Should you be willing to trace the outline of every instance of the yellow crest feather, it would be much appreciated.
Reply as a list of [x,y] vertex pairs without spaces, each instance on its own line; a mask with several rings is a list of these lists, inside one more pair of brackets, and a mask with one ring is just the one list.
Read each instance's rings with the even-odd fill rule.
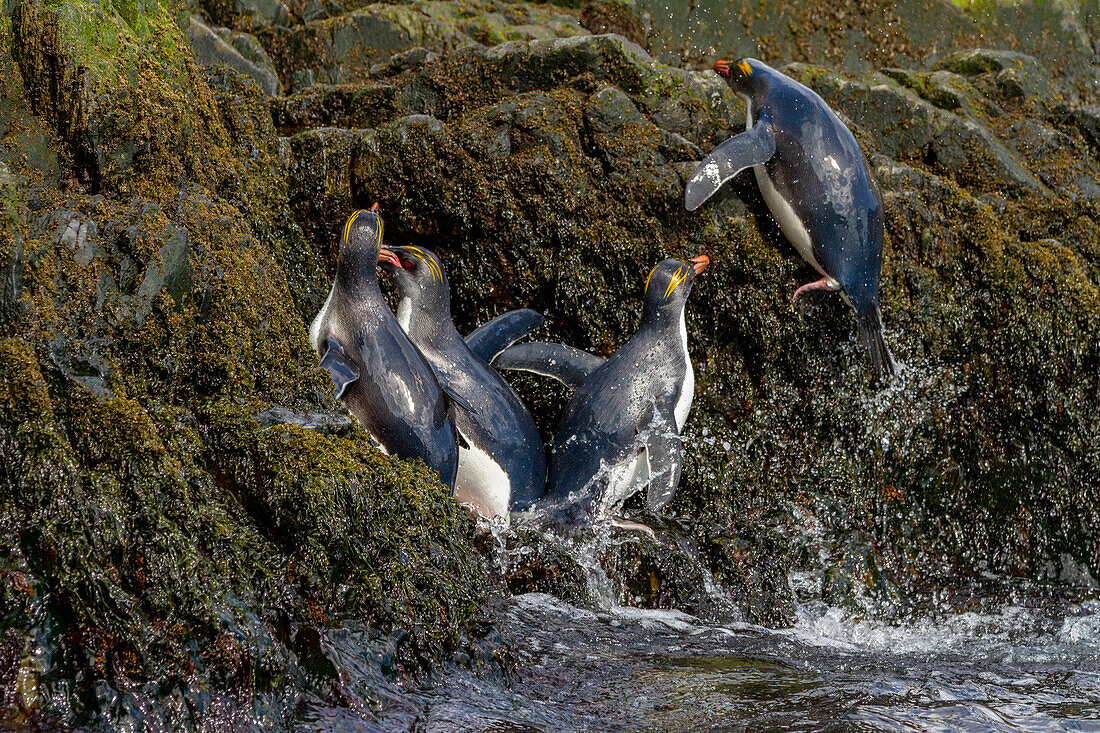
[[350,234],[350,230],[352,226],[357,219],[361,211],[356,211],[350,216],[345,225],[344,231],[343,233],[342,242],[347,242]]
[[668,286],[666,289],[664,296],[667,299],[686,278],[687,271],[685,266],[680,266],[675,275],[671,278]]
[[427,265],[434,281],[442,281],[442,273],[439,264],[419,247],[409,246],[408,249],[414,252],[415,255]]

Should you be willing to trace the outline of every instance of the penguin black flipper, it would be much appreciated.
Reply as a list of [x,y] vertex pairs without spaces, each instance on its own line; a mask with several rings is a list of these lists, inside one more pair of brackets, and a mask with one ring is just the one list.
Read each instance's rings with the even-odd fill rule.
[[328,339],[326,343],[326,351],[320,362],[320,366],[328,371],[333,385],[335,398],[340,399],[343,395],[346,388],[361,376],[356,366],[345,358],[342,344],[334,339]]
[[503,369],[526,371],[553,378],[574,389],[588,378],[588,376],[605,362],[604,358],[565,345],[545,342],[530,342],[509,347],[496,356],[491,365],[498,370]]
[[501,315],[482,325],[466,336],[465,341],[468,348],[476,355],[487,363],[515,342],[529,334],[542,325],[545,319],[541,313],[530,309],[517,309]]
[[663,415],[658,411],[653,403],[649,403],[638,421],[639,434],[643,439],[649,478],[647,493],[647,506],[651,512],[656,513],[663,509],[670,501],[679,483],[682,464],[682,445],[680,436],[676,432],[674,418]]
[[471,406],[469,402],[459,395],[442,379],[440,379],[440,385],[444,393],[451,403],[460,408],[468,412],[475,412],[475,408]]
[[729,180],[746,168],[766,162],[775,154],[776,144],[767,126],[768,118],[763,112],[756,124],[746,132],[733,136],[711,151],[694,171],[685,188],[685,209],[693,212],[712,196]]

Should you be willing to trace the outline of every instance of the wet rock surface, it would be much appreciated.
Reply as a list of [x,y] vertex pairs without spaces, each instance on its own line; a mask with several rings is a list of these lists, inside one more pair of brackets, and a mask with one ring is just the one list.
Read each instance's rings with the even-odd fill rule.
[[215,29],[208,26],[197,16],[191,16],[188,31],[188,38],[196,63],[215,65],[223,65],[252,77],[269,97],[278,94],[280,90],[280,82],[274,71],[271,60],[263,49],[253,37],[247,34],[230,32],[226,29]]
[[[1053,581],[1095,576],[1100,548],[1100,157],[1100,116],[1079,42],[1048,53],[1043,48],[985,49],[989,19],[960,12],[956,46],[931,55],[913,34],[895,47],[843,22],[815,36],[810,18],[772,35],[754,18],[756,53],[820,93],[853,129],[882,188],[888,226],[882,297],[887,340],[903,369],[897,384],[871,385],[850,313],[838,298],[823,299],[799,317],[788,297],[813,276],[764,210],[750,174],[741,176],[698,213],[682,210],[683,182],[706,150],[744,127],[744,106],[713,73],[669,66],[668,27],[645,5],[492,3],[195,2],[195,22],[172,7],[9,0],[0,16],[0,582],[0,702],[15,711],[5,725],[122,725],[142,714],[182,729],[232,720],[278,720],[307,696],[354,708],[369,696],[348,688],[330,639],[354,622],[381,648],[385,675],[402,676],[453,656],[506,667],[506,656],[478,612],[488,593],[549,592],[575,604],[615,603],[781,626],[794,617],[788,570],[815,574],[829,603],[897,609],[957,578],[995,574]],[[305,334],[333,275],[338,231],[349,211],[380,201],[390,241],[432,247],[448,267],[457,326],[463,332],[510,308],[533,307],[549,317],[540,335],[608,356],[636,329],[646,272],[661,258],[708,252],[714,265],[696,282],[687,317],[697,390],[681,487],[663,520],[632,509],[657,535],[558,536],[521,523],[496,538],[480,534],[425,469],[381,457],[329,393]],[[524,376],[514,380],[548,439],[566,399],[562,388]],[[920,9],[874,5],[867,12],[911,21]],[[1074,38],[1091,31],[1076,15],[1057,27]],[[60,693],[37,680],[81,680]],[[725,49],[751,42],[731,26]],[[871,40],[880,51],[839,57]],[[1018,27],[1047,22],[1038,10]]]

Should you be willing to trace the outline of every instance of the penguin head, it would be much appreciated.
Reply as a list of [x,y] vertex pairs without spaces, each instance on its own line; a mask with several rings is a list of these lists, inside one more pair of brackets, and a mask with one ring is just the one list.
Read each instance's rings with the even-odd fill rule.
[[337,264],[337,279],[346,286],[354,286],[362,283],[376,280],[377,263],[383,259],[382,250],[383,222],[379,214],[379,206],[376,202],[369,210],[365,209],[354,212],[347,220],[342,233]]
[[734,91],[751,98],[764,86],[765,72],[768,67],[753,58],[745,58],[735,62],[720,60],[716,61],[713,67],[716,73],[725,79],[727,83]]
[[410,299],[416,310],[440,316],[449,315],[449,284],[439,259],[431,250],[413,246],[383,247],[379,259],[385,270],[393,275],[401,292],[401,297]]
[[645,307],[642,320],[653,318],[664,318],[677,315],[681,312],[690,293],[694,279],[709,265],[708,255],[700,255],[689,260],[667,259],[656,265],[647,277],[644,294]]

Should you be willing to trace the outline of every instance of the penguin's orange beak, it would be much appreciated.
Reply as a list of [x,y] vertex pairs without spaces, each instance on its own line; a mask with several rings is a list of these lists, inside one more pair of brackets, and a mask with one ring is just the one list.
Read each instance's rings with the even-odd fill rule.
[[380,205],[377,201],[370,207],[370,211],[374,212],[375,213],[379,213],[380,211]]
[[386,247],[383,247],[379,249],[378,262],[387,262],[399,268],[401,267],[401,263],[396,254],[390,249]]
[[696,276],[700,274],[710,263],[710,259],[706,254],[702,254],[689,260],[693,263],[693,268]]
[[713,68],[715,72],[724,77],[728,77],[730,74],[730,62],[723,60],[718,60],[713,63]]

